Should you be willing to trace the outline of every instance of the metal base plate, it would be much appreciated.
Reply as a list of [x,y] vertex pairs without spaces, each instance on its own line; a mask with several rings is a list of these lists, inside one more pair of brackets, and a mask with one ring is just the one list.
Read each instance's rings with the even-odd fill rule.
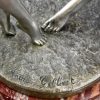
[[[48,98],[65,97],[69,95],[72,95],[79,92],[98,81],[100,81],[100,27],[99,29],[100,23],[100,18],[98,18],[99,14],[100,6],[96,5],[99,4],[99,0],[96,1],[93,1],[76,15],[72,18],[70,19],[69,23],[75,22],[78,26],[74,28],[74,32],[71,31],[66,29],[65,31],[51,34],[46,34],[48,40],[47,44],[42,47],[40,47],[32,45],[31,41],[29,36],[21,31],[18,31],[17,35],[14,37],[7,37],[0,33],[0,81],[4,82],[5,83],[10,87],[18,91],[26,94],[27,95],[36,96],[44,98]],[[41,25],[56,12],[68,1],[64,0],[62,1],[58,0],[31,0],[31,3],[25,2],[28,6],[28,10],[29,9],[31,13],[36,19],[39,23]],[[95,11],[98,12],[96,16]]]

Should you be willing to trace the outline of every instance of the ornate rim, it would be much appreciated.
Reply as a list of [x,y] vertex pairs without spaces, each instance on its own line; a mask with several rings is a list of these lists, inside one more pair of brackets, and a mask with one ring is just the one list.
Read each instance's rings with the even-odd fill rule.
[[95,84],[95,83],[100,81],[100,73],[98,76],[93,79],[92,79],[88,82],[87,83],[87,84],[76,89],[71,90],[71,91],[57,92],[44,91],[40,91],[35,89],[30,88],[21,86],[12,82],[10,82],[10,81],[6,79],[1,76],[0,77],[0,81],[6,84],[6,85],[14,90],[29,96],[32,96],[40,98],[47,98],[51,99],[56,98],[63,98],[74,95],[81,92],[87,88],[90,87]]

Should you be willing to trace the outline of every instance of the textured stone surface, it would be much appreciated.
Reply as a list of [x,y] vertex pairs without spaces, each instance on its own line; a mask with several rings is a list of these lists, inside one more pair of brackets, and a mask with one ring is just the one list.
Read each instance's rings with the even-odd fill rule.
[[[98,0],[92,0],[92,2],[91,3],[87,5],[68,21],[69,28],[65,26],[65,30],[61,32],[50,34],[45,34],[48,39],[48,40],[47,44],[42,47],[39,47],[32,45],[30,37],[25,33],[24,33],[18,29],[17,34],[15,37],[7,37],[3,35],[0,30],[0,76],[1,76],[0,80],[4,81],[7,83],[13,83],[12,87],[16,84],[22,87],[22,92],[29,94],[34,95],[34,93],[31,94],[30,92],[35,91],[41,92],[41,91],[45,92],[46,95],[47,91],[52,93],[61,95],[62,94],[58,92],[66,92],[70,91],[70,92],[78,89],[82,89],[82,87],[87,85],[87,84],[92,82],[98,78],[99,80],[100,78],[100,1]],[[31,14],[39,24],[41,26],[46,20],[52,16],[69,1],[67,0],[23,0],[25,5]],[[6,79],[9,81],[5,81],[2,77]],[[27,91],[23,90],[26,89]]]

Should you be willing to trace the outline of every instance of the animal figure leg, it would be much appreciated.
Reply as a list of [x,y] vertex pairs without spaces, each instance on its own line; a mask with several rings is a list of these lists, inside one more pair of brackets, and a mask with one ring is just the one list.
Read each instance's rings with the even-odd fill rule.
[[0,0],[0,1],[4,1],[0,3],[2,3],[1,8],[7,12],[9,13],[16,18],[23,29],[27,34],[28,32],[28,34],[31,38],[33,43],[39,45],[44,45],[46,41],[45,40],[42,36],[41,33],[41,31],[34,19],[32,18],[26,9],[19,0]]
[[16,35],[16,30],[14,26],[10,21],[10,14],[5,13],[1,8],[0,10],[0,24],[2,27],[2,32],[6,34],[7,35],[13,36]]

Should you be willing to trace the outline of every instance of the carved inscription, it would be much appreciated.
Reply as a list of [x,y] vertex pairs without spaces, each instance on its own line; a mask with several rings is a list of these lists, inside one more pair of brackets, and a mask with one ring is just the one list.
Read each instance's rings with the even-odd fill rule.
[[42,86],[46,87],[50,87],[61,86],[66,86],[70,84],[74,84],[74,79],[72,78],[67,79],[63,79],[63,77],[62,76],[56,77],[52,78],[54,77],[47,75],[49,76],[41,76],[40,79]]

